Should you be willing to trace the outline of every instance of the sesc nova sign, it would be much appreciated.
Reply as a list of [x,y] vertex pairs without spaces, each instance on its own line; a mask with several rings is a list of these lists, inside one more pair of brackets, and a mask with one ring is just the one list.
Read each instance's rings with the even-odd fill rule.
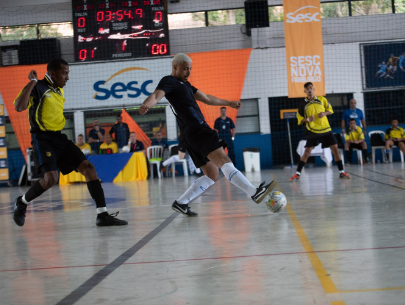
[[[319,13],[318,11],[311,14],[310,12],[305,14],[300,11],[302,11],[306,9],[314,8],[318,10],[319,9],[315,6],[305,6],[300,8],[293,12],[289,13],[285,16],[287,16],[286,22],[289,23],[296,23],[296,22],[300,23],[305,22],[319,21],[321,20],[316,18],[318,17],[319,19]],[[300,12],[302,13],[297,13]]]

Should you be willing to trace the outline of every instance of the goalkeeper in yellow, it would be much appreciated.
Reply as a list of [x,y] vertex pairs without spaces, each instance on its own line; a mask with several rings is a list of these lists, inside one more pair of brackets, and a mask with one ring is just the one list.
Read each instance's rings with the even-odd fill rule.
[[330,148],[333,154],[340,173],[339,177],[342,179],[352,179],[344,170],[342,161],[339,155],[337,141],[332,132],[327,116],[333,113],[332,107],[325,97],[314,95],[315,89],[311,81],[304,84],[304,91],[307,96],[304,101],[300,105],[297,114],[298,124],[303,126],[305,133],[306,140],[305,151],[298,164],[297,172],[290,178],[290,181],[295,181],[299,180],[302,170],[311,154],[312,149],[321,143],[323,148]]

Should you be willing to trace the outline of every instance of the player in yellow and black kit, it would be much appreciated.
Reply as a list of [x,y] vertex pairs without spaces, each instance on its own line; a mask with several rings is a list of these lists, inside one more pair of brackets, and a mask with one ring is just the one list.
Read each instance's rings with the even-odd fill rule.
[[291,177],[290,181],[299,180],[302,168],[304,167],[310,155],[313,148],[321,143],[323,148],[329,147],[334,155],[335,161],[339,169],[341,179],[350,179],[351,177],[344,171],[343,164],[338,151],[337,142],[332,132],[327,116],[333,113],[332,107],[325,97],[314,95],[315,89],[311,81],[304,84],[304,91],[308,97],[300,104],[297,114],[298,124],[304,124],[305,136],[307,141],[305,147],[305,151],[299,162],[296,174]]
[[385,135],[386,143],[385,141],[386,157],[387,162],[389,159],[389,151],[391,147],[395,145],[396,146],[405,154],[405,132],[403,128],[399,127],[398,126],[398,122],[399,123],[397,119],[392,119],[391,122],[391,127],[386,130]]
[[345,151],[347,163],[345,164],[349,165],[352,160],[352,153],[354,149],[362,150],[364,159],[368,164],[372,164],[367,155],[367,143],[366,145],[364,134],[362,130],[356,123],[356,119],[352,118],[349,122],[349,126],[346,131],[345,138]]
[[31,136],[34,155],[34,162],[39,172],[44,173],[44,178],[39,180],[22,196],[17,197],[13,213],[13,219],[18,226],[24,226],[27,204],[38,197],[58,182],[58,169],[65,175],[76,170],[85,176],[91,197],[96,201],[97,213],[96,226],[126,225],[127,221],[119,220],[115,216],[119,213],[108,215],[103,191],[94,166],[88,161],[80,149],[61,132],[65,125],[65,119],[63,111],[65,101],[63,89],[69,79],[69,67],[67,62],[59,58],[51,60],[48,64],[44,80],[38,80],[36,71],[32,70],[28,76],[30,82],[21,91],[14,102],[16,111],[20,112],[28,109]]

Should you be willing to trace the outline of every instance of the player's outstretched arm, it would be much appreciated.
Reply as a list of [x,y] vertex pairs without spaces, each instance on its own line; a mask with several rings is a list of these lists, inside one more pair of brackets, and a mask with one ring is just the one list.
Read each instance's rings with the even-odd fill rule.
[[139,110],[139,113],[142,115],[146,114],[150,108],[151,108],[157,104],[165,95],[165,92],[162,90],[155,90],[152,94],[147,97],[141,106]]
[[242,103],[239,101],[230,101],[222,99],[220,99],[214,96],[204,94],[202,91],[198,90],[194,95],[195,99],[208,105],[215,106],[227,106],[238,109],[241,107]]
[[35,70],[31,70],[27,78],[31,81],[30,82],[16,99],[15,102],[15,109],[17,112],[21,112],[27,109],[28,108],[29,100],[30,95],[38,80],[37,73]]

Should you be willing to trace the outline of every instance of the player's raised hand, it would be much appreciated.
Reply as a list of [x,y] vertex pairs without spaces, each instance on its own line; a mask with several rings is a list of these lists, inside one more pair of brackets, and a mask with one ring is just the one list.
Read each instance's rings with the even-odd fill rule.
[[231,101],[229,106],[233,108],[238,109],[242,106],[242,103],[239,101]]
[[28,77],[30,81],[34,79],[37,81],[38,81],[38,79],[37,72],[35,70],[31,70],[28,76]]
[[143,104],[142,104],[140,108],[139,109],[139,114],[144,115],[148,112],[149,108],[149,107]]

